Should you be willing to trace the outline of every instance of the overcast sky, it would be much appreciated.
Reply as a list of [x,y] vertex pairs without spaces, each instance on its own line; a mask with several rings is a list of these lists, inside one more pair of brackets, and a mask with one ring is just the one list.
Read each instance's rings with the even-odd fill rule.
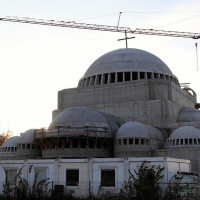
[[[52,110],[57,109],[57,92],[63,89],[76,87],[80,78],[82,77],[89,66],[100,56],[110,51],[121,48],[125,48],[125,42],[116,40],[124,37],[124,33],[113,33],[97,31],[34,25],[6,22],[0,21],[0,132],[7,129],[12,130],[16,136],[29,129],[34,128],[48,127],[51,122]],[[116,26],[118,21],[119,12],[122,12],[120,26],[130,27],[133,31],[136,28],[153,28],[163,30],[193,32],[200,33],[200,1],[194,0],[170,0],[166,1],[154,0],[55,0],[0,0],[0,17],[12,16],[40,18],[45,19],[57,20],[110,25]],[[190,83],[190,87],[194,89],[199,96],[197,101],[200,102],[200,68],[197,72],[197,63],[195,45],[195,41],[191,39],[141,35],[128,35],[136,38],[128,41],[129,48],[136,48],[151,52],[157,56],[166,63],[171,70],[178,78],[180,83]]]

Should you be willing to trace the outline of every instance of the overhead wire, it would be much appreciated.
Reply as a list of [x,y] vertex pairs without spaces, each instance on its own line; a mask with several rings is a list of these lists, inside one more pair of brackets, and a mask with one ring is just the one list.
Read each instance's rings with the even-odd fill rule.
[[188,20],[195,18],[200,16],[200,15],[196,15],[198,16],[195,16],[185,19],[174,22],[160,26],[153,28],[155,29],[159,28],[170,25],[174,24]]

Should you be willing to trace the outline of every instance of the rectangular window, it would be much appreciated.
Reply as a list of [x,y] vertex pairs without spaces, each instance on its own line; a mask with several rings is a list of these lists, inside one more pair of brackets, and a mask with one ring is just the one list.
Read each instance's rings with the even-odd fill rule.
[[125,72],[125,81],[130,81],[130,72]]
[[126,145],[126,139],[123,139],[123,145]]
[[66,186],[79,186],[79,170],[77,169],[71,169],[69,170],[70,169],[66,170]]
[[115,169],[102,169],[101,172],[101,186],[104,187],[115,187]]
[[37,181],[35,182],[39,183],[41,181],[46,179],[47,177],[47,173],[46,169],[38,169],[34,171],[36,172],[34,173],[38,173],[37,177]]
[[12,185],[14,185],[14,181],[16,176],[17,176],[17,170],[6,170],[6,181],[10,183]]
[[129,139],[129,144],[133,144],[133,139]]
[[139,139],[135,139],[135,144],[139,144]]
[[141,145],[145,145],[145,139],[141,139]]

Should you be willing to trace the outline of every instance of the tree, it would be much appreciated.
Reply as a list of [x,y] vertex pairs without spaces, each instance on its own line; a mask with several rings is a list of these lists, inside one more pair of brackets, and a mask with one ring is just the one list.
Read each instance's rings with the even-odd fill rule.
[[13,133],[12,134],[12,130],[11,132],[8,128],[8,130],[1,133],[0,136],[0,146],[10,137],[11,137]]
[[149,163],[146,161],[144,161],[141,165],[138,171],[134,170],[135,172],[135,177],[129,170],[130,175],[129,182],[124,185],[125,189],[127,189],[129,196],[136,200],[160,200],[162,195],[162,191],[161,187],[159,183],[159,180],[163,178],[163,174],[162,173],[164,169],[164,166],[163,168],[160,166],[155,167],[154,165],[149,168],[146,165],[145,167],[145,163]]

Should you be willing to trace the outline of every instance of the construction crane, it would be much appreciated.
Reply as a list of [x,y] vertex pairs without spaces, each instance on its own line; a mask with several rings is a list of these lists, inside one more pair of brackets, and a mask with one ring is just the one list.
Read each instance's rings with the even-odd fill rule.
[[[41,25],[54,26],[72,28],[85,29],[103,31],[114,32],[118,32],[125,33],[126,46],[127,46],[127,39],[131,39],[127,37],[127,33],[134,34],[143,34],[148,35],[165,36],[176,37],[187,38],[191,38],[197,40],[200,38],[200,33],[185,32],[171,31],[160,30],[148,29],[144,29],[136,28],[135,30],[131,30],[131,28],[127,27],[119,27],[119,21],[117,26],[99,25],[96,24],[78,23],[74,21],[64,21],[48,20],[32,18],[22,17],[13,17],[7,16],[9,17],[0,18],[0,21],[4,21],[15,22],[33,24]],[[198,69],[198,60],[197,45],[197,41],[195,44],[196,49],[197,63],[197,71]]]
[[4,18],[0,18],[0,21],[4,21],[15,22],[32,24],[45,25],[52,26],[65,27],[72,28],[85,29],[102,31],[115,32],[121,32],[125,33],[138,34],[153,35],[162,36],[179,37],[186,38],[199,39],[200,37],[200,33],[185,32],[171,31],[158,30],[150,29],[142,29],[138,28],[134,30],[130,30],[132,29],[128,27],[110,26],[104,25],[91,24],[81,23],[77,23],[74,21],[64,21],[48,20],[31,18],[23,17],[25,18],[13,17],[6,17]]

